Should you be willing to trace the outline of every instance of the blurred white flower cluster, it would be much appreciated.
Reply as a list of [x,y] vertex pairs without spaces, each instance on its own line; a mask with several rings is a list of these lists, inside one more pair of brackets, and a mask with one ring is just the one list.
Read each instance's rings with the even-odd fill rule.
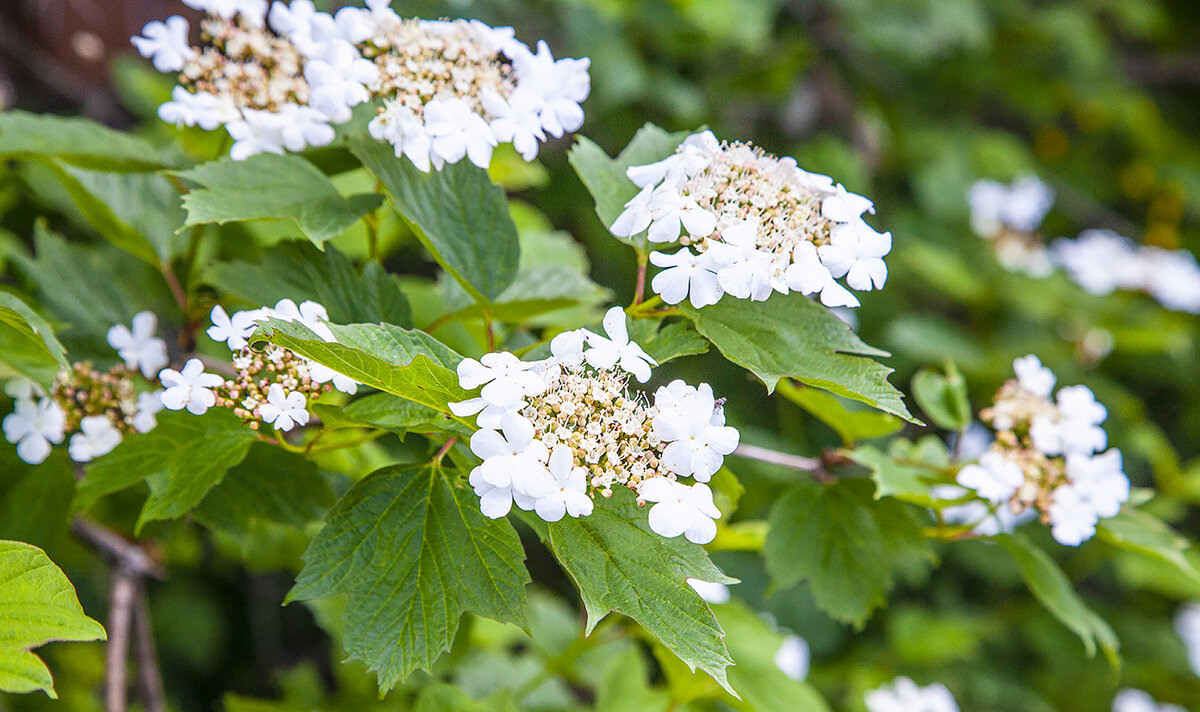
[[968,191],[971,226],[980,237],[991,241],[998,260],[1006,269],[1036,277],[1046,277],[1054,271],[1054,265],[1049,252],[1037,231],[1054,201],[1054,193],[1051,187],[1033,175],[1024,175],[1007,185],[993,180],[978,180]]
[[937,683],[922,687],[918,686],[914,681],[906,677],[897,677],[891,683],[866,693],[864,701],[868,712],[958,712],[959,708],[953,696],[944,685]]
[[[144,311],[134,316],[131,327],[117,323],[106,334],[109,342],[123,362],[106,372],[97,372],[89,362],[80,362],[59,373],[49,393],[27,378],[12,378],[5,386],[5,392],[16,401],[14,411],[3,419],[3,429],[6,439],[15,444],[18,456],[28,464],[41,464],[50,454],[54,444],[63,443],[69,433],[68,454],[75,462],[88,462],[113,450],[129,431],[148,432],[157,425],[156,415],[163,407],[156,374],[168,361],[166,342],[156,336],[157,318],[152,312]],[[151,387],[147,391],[139,380]]]
[[1200,601],[1193,601],[1182,606],[1176,616],[1175,621],[1175,628],[1178,635],[1183,642],[1186,650],[1190,667],[1195,675],[1200,676]]
[[[494,519],[506,515],[514,504],[549,521],[589,515],[593,509],[592,495],[611,496],[615,486],[625,486],[638,493],[639,501],[655,503],[649,512],[649,528],[665,537],[683,536],[697,544],[712,541],[720,514],[707,483],[738,444],[738,430],[725,425],[723,410],[707,383],[694,388],[678,380],[656,390],[652,406],[643,395],[628,392],[629,375],[645,383],[655,363],[628,335],[625,313],[615,306],[604,317],[605,336],[583,329],[558,335],[551,343],[551,358],[527,363],[508,353],[489,353],[479,360],[465,358],[457,368],[461,387],[470,390],[480,389],[479,396],[450,406],[457,417],[475,416],[479,428],[470,441],[471,450],[484,461],[470,473],[469,482],[481,499],[481,512]],[[680,478],[693,478],[694,484],[684,484]]]
[[235,312],[231,316],[218,304],[210,313],[212,324],[205,333],[215,341],[225,343],[233,353],[232,364],[235,374],[229,379],[205,372],[203,363],[197,358],[190,359],[180,371],[166,369],[159,375],[164,386],[163,403],[169,410],[185,410],[200,416],[212,407],[226,407],[256,430],[261,422],[283,432],[308,424],[310,417],[307,407],[308,401],[333,388],[351,394],[357,392],[357,383],[350,378],[278,346],[268,345],[262,352],[248,349],[248,340],[259,322],[271,319],[300,323],[326,342],[337,342],[328,324],[328,313],[324,306],[313,301],[305,301],[297,305],[292,299],[282,299],[275,306]]
[[1159,703],[1147,692],[1137,689],[1126,688],[1119,691],[1113,699],[1112,712],[1188,712],[1185,707],[1173,704]]
[[281,153],[332,143],[335,125],[350,120],[352,107],[377,98],[384,104],[370,126],[372,136],[387,141],[423,171],[467,158],[486,169],[496,144],[509,141],[528,161],[536,157],[539,142],[579,129],[584,119],[581,104],[590,92],[589,60],[555,59],[543,41],[535,52],[515,39],[512,28],[492,28],[476,20],[432,21],[399,18],[386,0],[367,0],[366,8],[344,7],[335,14],[318,11],[311,0],[274,1],[260,0],[184,0],[185,4],[207,14],[201,22],[201,47],[190,46],[188,21],[179,16],[149,23],[131,42],[161,72],[179,72],[180,83],[158,113],[164,121],[211,130],[223,125],[234,140],[230,154],[236,161],[261,152]]
[[957,499],[969,495],[980,498],[945,508],[942,513],[948,522],[973,525],[977,534],[988,536],[1012,529],[1016,524],[1035,515],[1052,528],[1052,537],[1061,544],[1075,547],[1093,536],[1098,519],[1114,517],[1130,496],[1130,482],[1124,473],[1120,450],[1107,448],[1107,435],[1101,426],[1108,413],[1085,385],[1061,387],[1051,400],[1057,377],[1034,356],[1030,355],[1014,360],[1015,379],[1008,380],[997,393],[993,405],[980,413],[981,419],[992,426],[997,435],[990,448],[979,457],[978,464],[965,465],[957,475],[958,486],[940,486],[933,494],[940,499]]
[[650,262],[664,269],[652,278],[651,287],[669,305],[688,299],[697,308],[717,303],[726,294],[738,299],[765,300],[774,292],[816,295],[829,307],[857,307],[860,301],[836,279],[843,278],[853,290],[866,291],[882,288],[888,273],[883,258],[891,251],[891,233],[877,233],[862,217],[875,211],[871,201],[844,188],[828,177],[802,170],[792,158],[776,158],[746,143],[718,141],[709,130],[689,136],[670,157],[656,163],[628,168],[627,175],[641,189],[609,228],[614,235],[628,238],[646,231],[650,243],[679,243],[683,248],[675,252],[651,252]]

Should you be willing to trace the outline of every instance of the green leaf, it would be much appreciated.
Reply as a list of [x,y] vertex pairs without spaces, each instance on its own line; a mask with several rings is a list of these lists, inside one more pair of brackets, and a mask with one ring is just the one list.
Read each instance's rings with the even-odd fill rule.
[[686,356],[704,354],[708,349],[708,342],[698,334],[690,323],[685,321],[676,321],[665,323],[643,319],[632,321],[629,325],[630,338],[638,343],[660,365],[674,359]]
[[945,375],[925,369],[918,371],[912,382],[913,395],[918,405],[935,424],[945,429],[957,431],[964,428],[970,423],[972,416],[964,379],[952,363],[948,363]]
[[769,519],[770,527],[764,549],[767,567],[777,587],[788,587],[807,580],[817,606],[834,619],[862,628],[873,610],[886,604],[886,595],[893,587],[897,570],[910,563],[934,558],[915,511],[894,498],[874,499],[872,482],[862,479],[847,479],[828,485],[802,483],[792,488],[772,509]]
[[57,158],[67,163],[95,170],[144,172],[156,170],[174,165],[163,161],[157,148],[132,135],[112,130],[90,120],[33,114],[25,111],[10,110],[0,114],[0,156],[11,158]]
[[1150,514],[1127,506],[1114,517],[1100,520],[1097,526],[1097,534],[1100,539],[1119,548],[1138,553],[1165,563],[1173,567],[1176,574],[1188,579],[1194,584],[1200,585],[1200,574],[1184,554],[1191,545],[1186,538],[1173,531],[1166,523]]
[[186,226],[215,222],[219,224],[267,218],[292,220],[307,238],[319,247],[327,240],[339,234],[367,213],[377,209],[382,201],[381,195],[365,194],[345,198],[340,195],[328,178],[309,162],[297,156],[263,153],[241,161],[223,160],[206,163],[178,173],[179,177],[200,185],[183,197],[183,202],[188,214]]
[[1048,554],[1020,534],[998,536],[996,540],[1011,555],[1028,587],[1038,601],[1057,619],[1079,636],[1089,657],[1095,655],[1097,643],[1114,668],[1119,667],[1119,641],[1110,626],[1080,599],[1067,576]]
[[184,411],[164,411],[158,415],[158,426],[148,433],[130,434],[110,453],[88,464],[85,478],[79,482],[76,505],[83,510],[104,495],[126,488],[144,480],[150,488],[150,495],[143,507],[137,525],[138,530],[149,521],[176,518],[195,508],[212,488],[221,481],[229,469],[243,460],[256,434],[229,410],[214,408],[201,417]]
[[[610,227],[623,210],[625,204],[639,192],[639,188],[627,177],[626,170],[631,166],[653,163],[668,157],[693,132],[687,131],[670,133],[647,122],[635,135],[627,147],[615,158],[611,158],[597,145],[586,137],[578,136],[575,145],[569,152],[569,161],[593,198],[597,215],[605,228]],[[644,252],[649,248],[644,234],[628,238],[616,238]]]
[[303,456],[263,443],[254,443],[243,461],[229,470],[221,481],[210,490],[194,511],[196,519],[206,526],[224,531],[235,536],[249,538],[254,524],[258,520],[299,528],[320,519],[335,502],[334,493],[318,473],[317,466]]
[[469,292],[481,301],[494,301],[512,284],[517,274],[520,257],[520,249],[516,227],[511,218],[503,191],[492,183],[484,171],[464,160],[424,174],[405,158],[397,158],[388,144],[367,138],[349,140],[350,151],[382,182],[395,209],[412,225],[414,232],[438,262]]
[[632,492],[620,487],[611,499],[598,498],[592,516],[566,519],[548,525],[549,544],[555,556],[579,588],[587,613],[587,634],[611,611],[622,612],[638,622],[692,669],[701,669],[732,693],[726,677],[726,667],[732,663],[723,640],[724,634],[706,605],[685,582],[689,576],[712,582],[733,582],[710,561],[702,548],[681,538],[666,539],[650,531],[645,512],[636,506]]
[[669,696],[665,691],[649,686],[647,666],[639,650],[635,646],[630,646],[607,662],[608,667],[597,688],[595,712],[669,712],[671,701]]
[[343,407],[317,403],[313,406],[325,425],[337,427],[371,427],[384,429],[401,434],[411,431],[425,432],[436,431],[450,432],[469,438],[474,431],[436,409],[389,393],[374,393],[355,400]]
[[329,325],[339,342],[328,343],[297,322],[286,322],[273,319],[261,324],[252,341],[266,340],[311,359],[359,382],[445,413],[449,412],[447,403],[468,399],[468,393],[459,387],[455,370],[462,357],[426,333],[383,324]]
[[886,452],[867,444],[842,452],[859,464],[870,469],[876,485],[875,498],[891,496],[921,506],[933,506],[935,501],[930,495],[930,487],[940,483],[948,483],[952,478],[945,469],[949,466],[949,455],[944,444],[936,436],[928,435],[914,444],[902,438],[892,439]]
[[477,497],[459,481],[456,473],[429,466],[418,468],[391,467],[373,473],[351,489],[331,511],[323,528],[304,555],[305,566],[287,600],[307,600],[349,594],[343,643],[351,657],[361,660],[378,673],[380,691],[390,689],[417,668],[428,669],[449,647],[464,609],[500,621],[525,626],[524,588],[530,579],[523,565],[524,553],[515,531],[506,520],[488,520],[480,513]]
[[[120,249],[151,265],[160,265],[160,255],[149,239],[116,214],[106,201],[81,180],[88,175],[93,177],[91,188],[102,190],[115,182],[144,184],[154,179],[162,180],[161,177],[130,174],[109,174],[116,180],[105,181],[97,176],[105,176],[80,169],[72,169],[54,160],[49,160],[44,164],[50,174],[57,180],[78,211],[80,217],[102,237]],[[107,191],[106,197],[110,199],[121,199],[126,203],[136,200],[137,193],[131,195],[117,191]],[[158,236],[160,242],[165,242],[164,255],[169,249],[170,234]],[[177,228],[177,224],[171,227],[172,231]]]
[[49,390],[59,370],[69,368],[65,350],[46,321],[15,295],[0,291],[0,340],[5,344],[0,353],[0,364],[38,383]]
[[866,409],[852,410],[845,405],[843,399],[817,389],[794,385],[786,380],[778,384],[780,394],[834,430],[846,445],[851,445],[859,440],[875,438],[895,433],[903,427],[903,421],[894,415]]
[[75,490],[74,468],[64,448],[55,449],[47,460],[34,467],[18,459],[14,448],[4,446],[0,451],[0,539],[15,540],[31,543],[44,549],[53,549],[62,539],[68,528],[71,501]]
[[887,357],[888,353],[866,345],[839,319],[828,310],[812,300],[794,293],[786,296],[776,295],[763,303],[732,299],[698,310],[685,303],[680,305],[684,314],[693,320],[698,331],[707,338],[731,361],[750,370],[763,381],[770,394],[781,378],[792,377],[808,385],[827,390],[837,395],[860,401],[886,412],[916,423],[904,405],[901,394],[886,380],[891,370],[868,357]]
[[330,244],[323,251],[304,241],[287,241],[279,244],[263,253],[257,263],[231,262],[218,264],[211,268],[207,281],[224,292],[238,297],[254,305],[271,305],[286,297],[298,302],[308,299],[315,300],[327,308],[331,321],[338,323],[387,323],[408,327],[412,325],[411,309],[395,277],[389,274],[376,262],[367,262],[361,270],[356,269],[349,259]]
[[63,572],[39,548],[20,542],[0,541],[0,690],[21,693],[43,690],[52,698],[57,698],[50,672],[42,661],[31,650],[50,641],[88,641],[106,638],[105,631],[99,623],[86,616],[78,601],[74,588]]
[[792,712],[829,712],[828,706],[811,684],[791,679],[775,665],[774,656],[784,639],[784,635],[774,630],[756,613],[737,601],[716,607],[717,619],[726,632],[729,649],[736,664],[729,671],[730,685],[741,694],[741,701],[726,700],[732,707],[749,712],[773,710],[788,710]]

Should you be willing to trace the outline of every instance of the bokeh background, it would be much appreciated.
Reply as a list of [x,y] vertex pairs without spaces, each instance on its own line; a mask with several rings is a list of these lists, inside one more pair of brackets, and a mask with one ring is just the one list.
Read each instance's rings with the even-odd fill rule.
[[[471,17],[514,26],[521,40],[547,39],[556,56],[590,57],[593,82],[582,133],[615,155],[647,120],[674,131],[709,126],[720,138],[748,140],[875,199],[874,225],[895,235],[887,288],[863,296],[857,329],[866,342],[892,351],[893,382],[904,391],[915,369],[952,360],[966,377],[975,410],[985,406],[1019,354],[1036,353],[1067,383],[1086,383],[1110,409],[1109,432],[1135,485],[1159,489],[1154,511],[1194,538],[1200,531],[1200,377],[1196,376],[1200,316],[1168,312],[1141,294],[1092,297],[1059,274],[1041,280],[1006,272],[970,228],[966,193],[975,179],[1037,174],[1058,196],[1042,231],[1046,237],[1074,236],[1085,228],[1110,228],[1137,241],[1168,248],[1200,248],[1200,12],[1194,0],[795,0],[572,0],[495,2],[393,2],[403,16]],[[769,596],[759,557],[719,552],[714,558],[743,582],[734,594],[769,613],[812,645],[812,679],[836,709],[858,710],[862,691],[897,672],[952,687],[963,710],[1105,710],[1117,684],[1147,688],[1159,698],[1200,709],[1200,685],[1170,624],[1179,602],[1200,597],[1196,584],[1162,577],[1136,557],[1056,549],[1067,572],[1122,638],[1125,666],[1116,673],[1101,659],[1087,660],[1077,639],[1033,605],[1012,568],[985,544],[945,547],[938,568],[918,567],[862,632],[832,622],[816,610],[803,587]],[[170,700],[180,710],[405,709],[402,694],[376,702],[372,679],[356,664],[341,665],[342,652],[326,632],[337,611],[279,605],[292,580],[303,540],[216,541],[191,522],[178,522],[154,532],[172,562],[171,576],[152,590],[151,606]],[[163,140],[172,132],[154,116],[173,84],[132,52],[127,39],[147,21],[190,10],[169,0],[6,0],[0,4],[0,106],[88,117]],[[567,139],[545,148],[537,166],[504,177],[512,194],[585,245],[597,280],[628,302],[634,275],[633,255],[598,224],[590,198],[566,161]],[[728,404],[750,442],[808,454],[838,444],[833,432],[782,398],[768,402],[760,389],[713,357],[680,361],[680,377],[714,382],[719,392],[740,394]],[[85,239],[87,231],[36,174],[0,167],[0,280],[20,281],[13,262],[28,251],[34,217],[49,213],[62,230]],[[62,699],[0,697],[0,709],[99,710],[104,648],[97,644],[57,644],[45,649]],[[486,692],[519,677],[527,651],[482,623],[471,630],[485,657],[464,663],[463,689]],[[105,573],[62,533],[44,532],[53,557],[68,570],[89,613],[104,620]],[[740,461],[737,472],[747,489],[738,517],[758,518],[793,474]],[[575,613],[565,600],[542,597],[538,615],[571,631]],[[569,583],[533,551],[544,588],[573,597]],[[559,697],[538,693],[515,709],[560,709]],[[388,266],[409,272],[399,248]]]

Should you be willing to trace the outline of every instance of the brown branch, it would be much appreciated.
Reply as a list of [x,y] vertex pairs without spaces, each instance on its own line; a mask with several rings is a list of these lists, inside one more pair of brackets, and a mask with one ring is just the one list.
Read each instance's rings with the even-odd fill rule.
[[85,542],[99,553],[116,569],[120,569],[137,576],[159,579],[164,578],[164,573],[160,565],[151,558],[143,548],[127,540],[116,533],[98,524],[78,516],[72,521],[71,530],[74,535]]
[[134,599],[139,586],[137,575],[118,566],[112,569],[112,581],[107,632],[108,636],[105,681],[105,712],[123,712],[127,709],[126,666]]
[[137,588],[137,594],[133,612],[134,646],[134,655],[138,666],[140,696],[145,712],[162,712],[166,710],[165,694],[160,671],[157,663],[156,648],[153,636],[145,587],[143,584]]
[[648,255],[640,250],[637,254],[637,274],[635,292],[633,299],[632,306],[636,306],[642,303],[644,296],[647,268]]

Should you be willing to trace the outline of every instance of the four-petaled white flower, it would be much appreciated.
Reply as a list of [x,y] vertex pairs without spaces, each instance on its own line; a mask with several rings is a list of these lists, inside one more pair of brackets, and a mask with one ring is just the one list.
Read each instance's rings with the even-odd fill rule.
[[698,483],[691,486],[663,477],[653,477],[643,482],[638,489],[639,497],[643,500],[656,503],[649,511],[648,520],[651,530],[663,537],[672,538],[682,535],[695,544],[706,544],[712,541],[716,534],[715,520],[722,516],[714,503],[711,489],[706,484]]
[[1024,475],[1019,465],[996,450],[989,450],[979,457],[979,464],[968,464],[961,469],[956,478],[959,485],[973,490],[981,497],[993,503],[1000,503],[1009,499],[1025,481]]
[[425,130],[431,138],[431,152],[433,165],[440,169],[444,163],[456,163],[466,156],[474,165],[485,169],[489,166],[493,150],[497,143],[496,138],[485,119],[473,111],[470,105],[462,98],[440,98],[429,101],[424,108]]
[[650,252],[649,261],[656,266],[665,268],[651,279],[651,289],[669,304],[676,304],[687,298],[693,307],[699,308],[717,303],[724,294],[712,257],[709,252],[699,255],[694,254],[690,249],[685,247],[672,254],[660,251]]
[[837,282],[827,266],[821,262],[817,246],[810,242],[802,242],[793,249],[792,263],[785,270],[785,278],[789,288],[805,295],[819,294],[822,304],[828,307],[858,307],[861,303],[851,292]]
[[156,416],[163,408],[162,398],[163,390],[139,393],[136,403],[136,411],[131,424],[137,432],[145,433],[154,429],[157,424]]
[[527,162],[536,159],[540,143],[546,140],[540,116],[543,105],[542,99],[532,90],[518,88],[506,99],[493,91],[485,92],[481,98],[482,104],[486,111],[493,116],[490,126],[496,139],[501,142],[511,142],[514,148]]
[[175,15],[164,21],[154,21],[145,25],[142,30],[143,36],[135,36],[130,40],[142,57],[150,58],[155,69],[161,72],[175,72],[183,69],[186,61],[196,56],[195,50],[189,45],[188,38],[189,25],[185,18]]
[[1053,489],[1052,500],[1048,510],[1051,526],[1051,534],[1058,543],[1068,546],[1077,546],[1094,536],[1098,516],[1085,491],[1074,484],[1065,484]]
[[535,504],[535,511],[540,518],[548,522],[560,521],[565,514],[574,517],[589,516],[593,510],[593,501],[586,495],[587,481],[587,469],[575,465],[574,457],[569,447],[559,445],[551,452],[548,463],[548,471],[554,482],[554,488],[550,493],[538,498]]
[[765,301],[774,291],[771,281],[773,268],[771,256],[757,249],[758,224],[747,219],[722,231],[721,241],[710,241],[705,253],[716,272],[718,284],[723,292],[739,299],[750,299],[754,301]]
[[717,219],[712,213],[704,209],[692,198],[679,192],[675,187],[669,184],[665,184],[653,192],[649,208],[652,221],[647,236],[650,241],[658,243],[674,242],[680,238],[681,230],[686,230],[691,237],[702,238],[712,234],[716,227]]
[[[525,396],[543,392],[546,386],[545,381],[533,369],[536,364],[523,362],[513,354],[506,352],[494,352],[482,356],[480,360],[466,358],[456,368],[461,388],[472,390],[483,386],[479,397],[455,405],[463,410],[472,409],[470,413],[479,412],[486,404],[508,409],[521,402]],[[470,414],[465,412],[458,415]]]
[[39,464],[49,456],[53,444],[62,443],[66,422],[65,413],[57,403],[47,398],[35,401],[28,399],[17,399],[14,412],[5,417],[2,424],[6,439],[15,444],[18,456],[28,464]]
[[215,404],[215,395],[210,389],[222,385],[223,379],[217,375],[205,373],[203,363],[196,357],[187,361],[182,370],[164,369],[159,374],[159,379],[165,387],[161,400],[164,407],[171,410],[180,410],[185,409],[192,414],[201,415]]
[[510,510],[513,503],[527,511],[535,507],[537,500],[552,494],[556,488],[556,481],[545,467],[550,454],[545,445],[535,438],[532,424],[515,414],[504,419],[502,433],[488,429],[479,430],[471,437],[470,448],[484,462],[470,472],[469,483],[480,498],[481,513],[493,519],[505,516]]
[[576,366],[581,365],[585,358],[583,348],[586,341],[586,330],[577,329],[558,334],[551,340],[550,347],[555,362],[563,365]]
[[1019,383],[1024,389],[1039,397],[1049,398],[1056,381],[1055,374],[1048,368],[1044,366],[1036,355],[1031,354],[1014,360],[1013,367]]
[[122,440],[122,435],[107,415],[94,415],[82,418],[80,424],[80,432],[75,433],[69,440],[68,450],[70,458],[77,462],[88,462],[113,450]]
[[338,391],[352,395],[357,393],[358,382],[324,365],[313,361],[308,361],[307,367],[310,378],[314,383],[322,384],[331,382]]
[[584,334],[590,348],[584,353],[588,363],[598,369],[610,369],[619,364],[622,369],[631,374],[641,383],[648,381],[651,374],[651,366],[657,366],[657,362],[648,355],[641,346],[629,340],[624,310],[620,307],[612,307],[606,313],[602,322],[608,339],[589,331]]
[[304,425],[308,423],[310,417],[305,407],[307,402],[304,394],[295,391],[287,392],[280,383],[272,383],[268,390],[266,403],[259,406],[258,411],[263,421],[274,426],[278,430],[286,432],[291,430],[296,425]]
[[667,444],[660,461],[667,470],[681,476],[691,476],[699,482],[707,482],[722,466],[724,456],[732,453],[737,447],[739,436],[737,429],[724,425],[723,411],[717,408],[712,389],[707,383],[693,389],[680,381],[675,381],[668,387],[660,388],[656,395],[655,404],[659,411],[652,422],[655,435]]
[[384,109],[368,125],[368,131],[373,138],[392,144],[396,157],[407,156],[418,170],[427,173],[431,170],[432,141],[425,128],[423,119],[399,101],[385,102]]
[[654,185],[648,184],[643,187],[640,192],[624,204],[625,210],[620,213],[609,229],[611,233],[620,237],[631,237],[645,231],[650,225],[653,219],[651,211],[651,205],[654,197],[655,189]]
[[207,329],[206,333],[213,341],[226,343],[232,351],[237,351],[245,347],[256,326],[255,316],[252,312],[246,311],[235,312],[232,317],[219,305],[215,305],[209,315],[213,325]]
[[[890,232],[879,233],[860,219],[850,223],[834,224],[831,229],[830,243],[817,248],[822,263],[836,279],[845,276],[847,284],[852,288],[861,291],[883,288],[887,276],[887,268],[883,258],[891,251],[892,241]],[[827,205],[832,198],[825,201]]]
[[143,311],[134,316],[132,323],[132,331],[123,324],[114,325],[107,331],[107,341],[124,361],[127,368],[138,368],[146,378],[151,378],[168,363],[166,342],[154,336],[157,326],[157,319],[153,312]]

